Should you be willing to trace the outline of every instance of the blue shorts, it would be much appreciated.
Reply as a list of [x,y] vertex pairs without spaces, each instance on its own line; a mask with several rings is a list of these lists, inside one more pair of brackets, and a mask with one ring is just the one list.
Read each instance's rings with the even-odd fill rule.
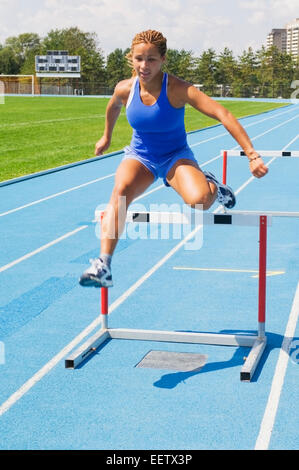
[[158,162],[150,160],[140,156],[132,147],[128,146],[124,148],[124,154],[123,160],[130,159],[134,159],[142,163],[145,167],[151,171],[154,176],[154,181],[158,179],[158,178],[162,178],[166,186],[170,186],[166,179],[167,175],[170,170],[178,160],[183,159],[187,159],[197,163],[193,152],[190,147],[187,145],[182,148],[169,154],[163,161]]

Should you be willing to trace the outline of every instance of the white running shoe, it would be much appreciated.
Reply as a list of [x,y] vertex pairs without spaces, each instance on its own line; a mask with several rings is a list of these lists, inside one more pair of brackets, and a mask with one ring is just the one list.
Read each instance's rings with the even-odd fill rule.
[[104,264],[100,258],[90,260],[91,265],[88,269],[84,271],[79,280],[79,285],[86,287],[112,287],[113,285],[111,270],[108,266]]
[[219,182],[212,173],[205,171],[203,172],[206,177],[207,181],[210,182],[214,183],[217,187],[218,192],[217,193],[217,199],[220,204],[229,209],[233,208],[235,206],[236,202],[236,198],[233,191],[230,187]]

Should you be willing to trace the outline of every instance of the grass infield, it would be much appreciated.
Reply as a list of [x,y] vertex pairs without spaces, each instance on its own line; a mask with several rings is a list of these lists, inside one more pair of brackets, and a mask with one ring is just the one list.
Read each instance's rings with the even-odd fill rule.
[[[104,128],[105,110],[109,98],[29,97],[5,97],[5,103],[0,106],[0,181],[17,177],[93,157],[95,143],[101,136]],[[286,105],[283,103],[254,102],[246,101],[224,101],[218,100],[238,118],[271,110]],[[130,142],[132,130],[127,121],[124,107],[115,126],[111,145],[107,153],[120,150]],[[187,132],[192,131],[216,124],[218,122],[204,115],[188,105],[186,106],[185,123]]]

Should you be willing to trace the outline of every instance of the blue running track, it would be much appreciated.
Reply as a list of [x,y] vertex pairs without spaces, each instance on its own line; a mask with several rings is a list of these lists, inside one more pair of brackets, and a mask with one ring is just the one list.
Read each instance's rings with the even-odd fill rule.
[[[299,402],[297,398],[299,374],[299,274],[299,218],[273,218],[273,226],[268,228],[267,325],[268,345],[251,383],[241,382],[239,376],[247,348],[121,340],[110,340],[76,370],[66,370],[64,364],[65,358],[98,329],[100,290],[79,287],[78,278],[89,264],[89,259],[99,255],[99,240],[95,234],[94,212],[97,206],[108,202],[116,169],[123,154],[118,154],[0,187],[0,290],[0,449],[5,450],[169,449],[208,450],[298,449]],[[137,227],[120,240],[112,263],[114,287],[109,290],[110,304],[109,324],[113,327],[164,330],[239,333],[255,333],[257,320],[258,227],[204,226],[202,248],[195,250],[187,249],[181,238],[159,236],[157,226],[152,237],[139,233]],[[251,177],[246,158],[230,157],[228,167],[228,183],[237,192],[237,210],[299,211],[299,158],[265,158],[270,173],[260,180]],[[257,150],[299,150],[299,105],[289,105],[270,112],[241,119]],[[236,143],[220,124],[188,135],[188,140],[202,168],[211,171],[220,178],[222,170],[221,150],[237,148]],[[202,369],[189,372],[135,367],[151,350],[205,354],[208,360]],[[182,203],[176,193],[159,180],[135,203],[147,211],[155,204],[168,206]]]

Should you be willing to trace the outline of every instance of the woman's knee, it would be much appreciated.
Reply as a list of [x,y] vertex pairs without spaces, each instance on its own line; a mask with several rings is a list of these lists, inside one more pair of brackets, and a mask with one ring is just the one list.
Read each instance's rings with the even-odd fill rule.
[[209,192],[196,191],[191,193],[190,193],[184,198],[184,202],[194,208],[200,208],[198,207],[199,205],[202,210],[208,210],[214,202],[215,198],[214,195]]
[[130,204],[134,198],[134,194],[135,192],[134,187],[132,184],[128,184],[124,181],[120,181],[115,183],[112,193],[112,195],[111,199],[117,202],[121,199],[121,200],[125,201],[126,205]]

